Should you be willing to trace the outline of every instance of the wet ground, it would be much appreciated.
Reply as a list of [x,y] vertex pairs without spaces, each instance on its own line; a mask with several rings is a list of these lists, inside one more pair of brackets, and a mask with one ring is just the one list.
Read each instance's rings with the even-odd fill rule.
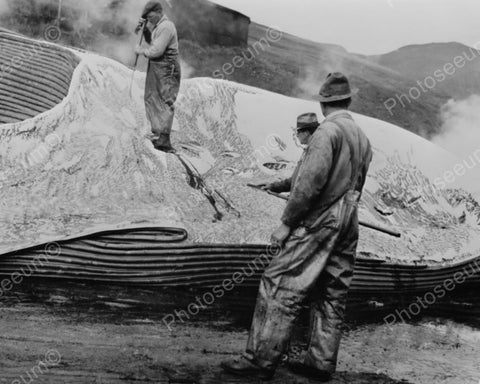
[[[237,356],[244,348],[253,304],[254,292],[232,293],[208,306],[196,300],[204,292],[119,287],[49,281],[37,281],[31,280],[4,294],[0,302],[0,383],[258,383],[254,380],[235,378],[223,373],[217,366],[221,360]],[[331,383],[358,383],[478,384],[480,380],[480,329],[446,320],[428,318],[413,324],[396,323],[390,327],[381,322],[371,323],[349,321],[340,351],[338,372]],[[282,365],[272,383],[311,383],[292,374]],[[290,355],[298,355],[304,344],[305,322],[301,321]]]

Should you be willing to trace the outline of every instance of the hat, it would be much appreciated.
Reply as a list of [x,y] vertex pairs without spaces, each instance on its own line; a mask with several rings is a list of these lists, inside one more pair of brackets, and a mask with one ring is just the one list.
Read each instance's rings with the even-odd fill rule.
[[163,12],[163,7],[161,3],[157,0],[158,1],[152,0],[154,1],[149,1],[145,6],[142,13],[142,18],[145,19],[148,14],[153,11],[154,12]]
[[318,121],[317,116],[315,113],[306,113],[299,115],[297,119],[297,126],[293,129],[297,131],[303,129],[307,129],[316,128],[320,125]]
[[358,92],[358,89],[352,90],[350,86],[349,82],[346,76],[339,72],[335,72],[328,74],[326,79],[321,88],[318,95],[313,97],[321,102],[331,102],[335,101],[344,100],[350,98]]

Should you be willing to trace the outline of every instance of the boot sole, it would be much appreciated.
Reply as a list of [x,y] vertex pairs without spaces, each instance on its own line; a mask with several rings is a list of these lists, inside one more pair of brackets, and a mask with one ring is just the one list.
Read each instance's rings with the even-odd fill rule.
[[170,147],[154,147],[156,150],[161,151],[167,153],[176,153],[176,150],[174,148]]
[[326,371],[321,371],[314,368],[309,367],[301,365],[299,366],[291,363],[288,367],[291,372],[297,375],[313,380],[320,382],[328,382],[333,379],[332,374]]

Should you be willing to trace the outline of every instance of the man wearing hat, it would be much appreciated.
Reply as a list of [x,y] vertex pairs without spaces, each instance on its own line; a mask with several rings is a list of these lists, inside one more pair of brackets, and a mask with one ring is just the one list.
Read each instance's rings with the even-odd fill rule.
[[[302,146],[307,146],[312,136],[320,124],[319,124],[317,116],[315,113],[305,113],[297,117],[297,124],[296,128],[293,128],[294,134]],[[286,192],[290,192],[292,180],[295,180],[305,155],[305,151],[304,151],[291,177],[286,179],[268,184],[264,183],[258,184],[257,186],[263,189],[278,193]]]
[[256,306],[246,350],[241,359],[222,363],[223,369],[233,374],[268,379],[272,378],[288,343],[295,323],[305,302],[309,302],[311,310],[310,335],[304,362],[291,363],[290,368],[298,374],[324,382],[329,381],[336,367],[347,295],[353,274],[358,235],[358,223],[357,208],[372,157],[372,153],[369,141],[347,110],[354,94],[347,79],[343,74],[336,72],[328,75],[318,96],[325,119],[315,131],[309,140],[303,158],[290,183],[271,184],[266,187],[281,191],[291,190],[290,196],[281,219],[282,223],[272,236],[272,242],[282,247],[278,255],[274,257],[262,276]]
[[[149,1],[144,8],[137,31],[143,28],[145,39],[147,43],[146,47],[139,45],[134,50],[139,55],[143,55],[149,59],[144,96],[147,117],[151,124],[152,131],[155,136],[153,143],[155,148],[167,152],[174,152],[170,140],[170,135],[173,123],[174,113],[174,105],[179,91],[181,75],[180,66],[178,58],[178,38],[175,25],[163,13],[162,4],[158,1]],[[143,27],[145,22],[148,23]]]

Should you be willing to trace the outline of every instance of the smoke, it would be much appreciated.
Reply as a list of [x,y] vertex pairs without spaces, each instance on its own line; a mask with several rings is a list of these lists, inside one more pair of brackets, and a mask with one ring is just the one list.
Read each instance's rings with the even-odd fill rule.
[[473,95],[466,99],[459,101],[450,100],[442,108],[441,114],[443,123],[442,129],[442,133],[432,139],[433,142],[458,156],[467,170],[464,179],[467,179],[467,183],[471,191],[478,197],[480,197],[480,114],[480,96]]
[[135,59],[134,47],[139,42],[139,37],[133,34],[133,35],[123,38],[108,36],[100,36],[86,49],[99,53],[103,56],[109,57],[118,61],[128,66],[133,67]]
[[342,51],[336,48],[324,48],[319,52],[317,57],[305,58],[299,68],[300,71],[297,85],[299,92],[296,96],[302,98],[310,99],[313,95],[317,95],[321,85],[324,81],[327,75],[332,72],[338,72],[349,73],[348,68],[345,67],[345,57]]
[[450,100],[442,108],[441,114],[443,123],[441,134],[433,138],[434,142],[460,157],[464,157],[480,148],[480,96],[473,95],[466,99],[461,101]]
[[[140,38],[133,33],[142,10],[147,0],[6,0],[0,0],[0,20],[3,26],[35,38],[41,38],[62,44],[76,47],[95,52],[117,60],[129,66],[133,64],[135,57],[133,50]],[[58,16],[60,10],[60,20]]]
[[318,70],[318,68],[308,67],[304,71],[297,83],[297,88],[298,86],[299,92],[298,97],[302,98],[306,98],[308,99],[317,94],[320,87],[321,79],[321,75]]
[[0,14],[3,14],[9,12],[9,8],[8,4],[6,0],[0,0]]
[[180,60],[181,69],[182,77],[183,79],[187,79],[190,78],[195,71],[195,69],[186,62],[184,60]]
[[[80,1],[74,0],[63,0],[63,6],[67,7],[75,8],[84,16],[72,22],[72,28],[81,36],[83,33],[87,38],[85,49],[97,52],[103,55],[119,61],[126,65],[132,66],[135,58],[133,49],[140,39],[133,33],[141,12],[147,0],[84,0]],[[90,28],[96,25],[101,26],[97,30],[96,34],[92,36],[89,32]]]

